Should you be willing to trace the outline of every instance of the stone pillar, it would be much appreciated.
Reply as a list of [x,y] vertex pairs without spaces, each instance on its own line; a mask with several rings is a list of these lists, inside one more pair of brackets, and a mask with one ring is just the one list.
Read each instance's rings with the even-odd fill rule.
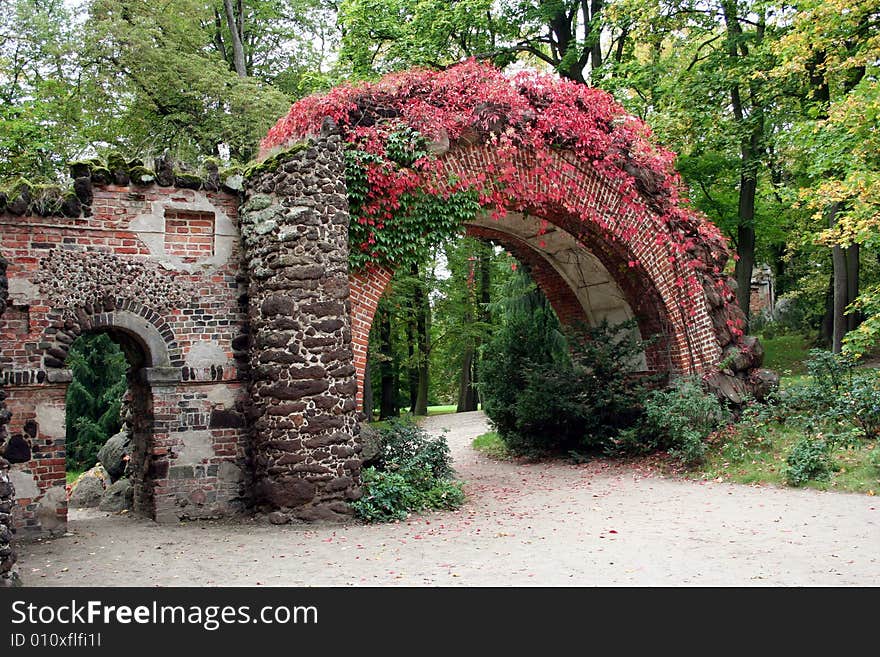
[[[10,464],[3,456],[3,447],[6,441],[6,426],[9,421],[9,414],[4,405],[6,394],[0,387],[0,588],[20,585],[17,573],[12,569],[17,559],[11,543],[13,534],[12,512],[15,504],[15,491],[8,474]],[[6,275],[7,263],[0,255],[0,317],[5,310],[8,293],[8,284]]]
[[358,483],[361,465],[355,377],[349,309],[348,256],[348,211],[341,137],[327,133],[320,138],[299,144],[271,158],[251,172],[240,216],[245,263],[251,279],[248,293],[251,336],[251,407],[254,486],[258,505],[273,522],[284,523],[293,517],[306,520],[343,518],[351,513],[348,502],[360,496]]

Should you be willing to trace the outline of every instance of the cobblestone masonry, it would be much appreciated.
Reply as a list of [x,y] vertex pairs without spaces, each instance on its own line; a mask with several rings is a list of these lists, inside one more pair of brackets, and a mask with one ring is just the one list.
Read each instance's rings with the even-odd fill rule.
[[[5,443],[7,435],[6,428],[10,416],[4,405],[6,395],[5,391],[0,387],[0,588],[15,586],[19,582],[17,573],[13,570],[16,559],[14,549],[11,544],[13,535],[12,510],[14,505],[15,495],[14,487],[9,477],[9,463],[2,455],[2,448]],[[6,274],[7,266],[6,260],[0,255],[0,319],[5,312],[8,293],[8,287]]]
[[355,399],[357,388],[352,348],[348,272],[348,208],[339,135],[331,134],[283,157],[275,170],[256,174],[249,183],[241,213],[242,235],[249,275],[250,324],[254,340],[251,351],[252,376],[251,391],[254,459],[257,501],[271,512],[272,522],[285,522],[291,517],[303,519],[333,519],[351,514],[347,502],[360,496],[357,484],[361,466],[358,417]]

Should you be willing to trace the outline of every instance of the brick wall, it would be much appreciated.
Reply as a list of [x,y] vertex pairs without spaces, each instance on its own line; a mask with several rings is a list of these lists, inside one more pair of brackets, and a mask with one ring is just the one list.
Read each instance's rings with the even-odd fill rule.
[[179,256],[186,262],[191,263],[214,255],[214,214],[209,212],[190,212],[173,209],[169,209],[164,212],[165,222],[165,249],[167,253]]
[[246,314],[243,306],[246,283],[240,273],[237,195],[214,189],[197,190],[158,186],[87,184],[77,180],[84,207],[76,217],[0,214],[0,251],[9,259],[10,309],[0,320],[0,380],[9,395],[10,433],[25,436],[35,449],[32,461],[11,470],[20,492],[15,523],[35,532],[63,531],[66,508],[64,496],[64,402],[69,376],[63,365],[71,342],[85,332],[106,332],[123,345],[147,401],[142,414],[146,423],[135,438],[141,481],[133,483],[143,513],[160,519],[217,516],[237,511],[247,498],[246,430],[241,410],[246,398]]
[[350,273],[349,277],[352,342],[358,386],[357,393],[357,403],[359,411],[363,409],[363,387],[368,355],[369,335],[372,323],[379,301],[390,281],[393,273],[390,269],[383,267],[368,267],[362,271]]

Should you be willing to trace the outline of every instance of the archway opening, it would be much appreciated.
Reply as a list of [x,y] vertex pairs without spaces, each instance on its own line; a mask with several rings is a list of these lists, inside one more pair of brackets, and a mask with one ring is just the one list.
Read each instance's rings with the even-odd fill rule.
[[[388,268],[368,270],[352,276],[353,334],[356,350],[359,346],[366,356],[357,360],[362,408],[369,419],[385,419],[406,411],[416,414],[478,410],[481,399],[481,363],[496,331],[504,324],[507,310],[525,301],[525,288],[534,292],[531,303],[546,306],[548,334],[559,333],[562,341],[587,327],[626,325],[633,341],[645,341],[642,349],[626,366],[636,372],[667,372],[675,366],[670,362],[668,337],[663,331],[665,319],[662,309],[653,304],[649,290],[635,296],[632,286],[620,282],[620,267],[612,270],[604,264],[611,261],[606,252],[600,257],[592,249],[559,226],[542,226],[539,218],[512,213],[499,221],[481,213],[465,224],[458,238],[434,246],[424,262],[392,271]],[[523,279],[511,286],[514,277]]]
[[138,515],[152,517],[154,507],[149,467],[152,438],[152,397],[144,371],[154,359],[143,339],[129,330],[115,326],[105,326],[83,333],[70,346],[65,364],[72,374],[65,401],[66,433],[66,461],[68,488],[68,505],[70,509],[96,508],[108,512],[132,511]]

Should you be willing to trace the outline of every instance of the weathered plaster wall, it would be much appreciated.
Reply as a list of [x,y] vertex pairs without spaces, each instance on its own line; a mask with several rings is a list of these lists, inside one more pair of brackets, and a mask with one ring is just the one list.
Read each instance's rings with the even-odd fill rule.
[[10,433],[24,436],[34,449],[31,462],[11,468],[19,492],[14,522],[31,534],[64,532],[66,519],[65,480],[65,395],[70,376],[63,366],[71,342],[85,332],[107,332],[122,345],[132,366],[132,385],[139,389],[141,430],[136,432],[134,480],[136,507],[159,520],[226,515],[242,508],[248,502],[246,429],[242,409],[247,392],[243,383],[247,375],[245,285],[241,272],[238,226],[238,195],[216,189],[188,189],[158,185],[118,185],[82,176],[77,178],[78,213],[13,214],[23,208],[9,203],[0,217],[0,250],[9,258],[9,310],[0,320],[0,366],[11,413]]

